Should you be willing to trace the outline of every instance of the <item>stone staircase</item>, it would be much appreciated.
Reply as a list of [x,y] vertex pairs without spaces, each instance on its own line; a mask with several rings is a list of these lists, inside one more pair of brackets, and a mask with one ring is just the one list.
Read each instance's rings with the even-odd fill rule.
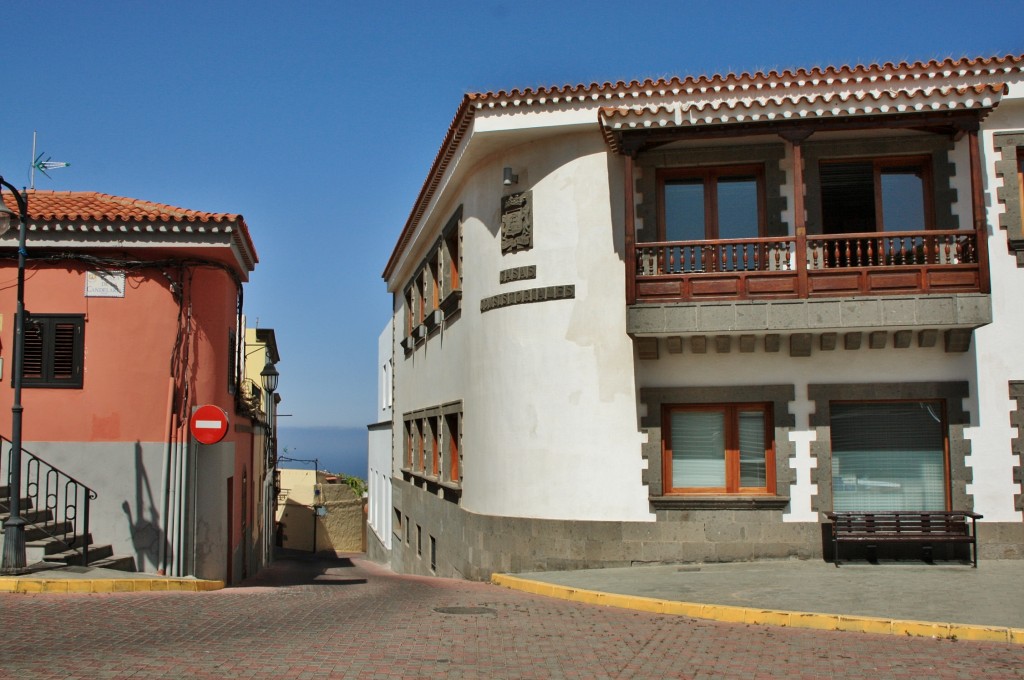
[[[131,572],[136,572],[135,558],[131,556],[115,556],[111,545],[94,544],[91,532],[85,535],[75,535],[72,523],[65,521],[55,522],[51,510],[33,508],[31,499],[25,498],[21,502],[22,509],[21,514],[28,523],[25,527],[26,555],[26,565],[35,568],[49,563],[56,567],[82,564],[82,546],[88,546],[88,566]],[[10,501],[9,486],[0,486],[0,537],[3,537],[3,523],[10,517]]]

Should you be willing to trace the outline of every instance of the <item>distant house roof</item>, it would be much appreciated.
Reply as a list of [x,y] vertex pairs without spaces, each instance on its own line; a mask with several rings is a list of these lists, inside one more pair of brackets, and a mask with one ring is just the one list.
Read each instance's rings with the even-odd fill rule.
[[743,124],[788,119],[879,115],[945,110],[977,111],[995,106],[1006,90],[1005,82],[1021,80],[1024,55],[1000,56],[861,65],[775,70],[764,72],[610,82],[530,88],[467,94],[462,100],[384,270],[383,278],[391,279],[420,222],[428,210],[445,175],[466,139],[473,136],[474,118],[492,110],[497,114],[593,109],[594,119],[613,151],[621,151],[621,135],[629,130],[692,127],[713,124]]
[[[25,192],[28,209],[30,239],[37,247],[60,246],[176,249],[201,252],[213,259],[226,260],[216,254],[216,246],[229,246],[234,254],[234,264],[243,278],[254,268],[258,258],[244,218],[239,214],[196,211],[148,201],[88,191],[55,191],[29,190]],[[8,207],[16,211],[14,197],[5,191],[3,198]],[[0,239],[0,244],[8,246],[15,235],[9,233]]]
[[274,329],[268,328],[255,328],[255,334],[257,341],[265,345],[271,360],[274,364],[278,363],[281,359],[276,341],[276,335]]

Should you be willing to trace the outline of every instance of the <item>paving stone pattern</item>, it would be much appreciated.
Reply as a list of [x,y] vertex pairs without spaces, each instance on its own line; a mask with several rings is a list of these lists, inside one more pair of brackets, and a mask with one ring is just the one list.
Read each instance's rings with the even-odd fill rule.
[[96,595],[0,594],[0,624],[7,633],[0,654],[0,678],[358,678],[785,678],[1024,678],[1024,646],[729,624],[577,604],[517,592],[482,583],[394,574],[359,557],[338,560],[282,559],[241,587],[206,593],[130,593]]

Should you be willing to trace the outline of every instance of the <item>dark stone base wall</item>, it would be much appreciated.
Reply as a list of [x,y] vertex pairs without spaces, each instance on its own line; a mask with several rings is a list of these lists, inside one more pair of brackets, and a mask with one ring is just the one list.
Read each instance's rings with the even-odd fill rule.
[[995,522],[989,523],[979,522],[978,527],[979,559],[1024,559],[1024,522]]
[[[821,529],[819,524],[783,523],[781,510],[658,510],[656,522],[590,522],[487,516],[470,513],[417,487],[396,480],[394,501],[403,518],[403,527],[393,539],[391,566],[397,572],[485,580],[494,572],[515,573],[532,571],[614,567],[659,563],[724,562],[787,557],[820,558],[822,553]],[[436,570],[430,571],[429,537],[437,540]],[[422,537],[421,551],[417,553],[416,534]]]
[[[665,563],[727,562],[785,558],[831,559],[824,523],[783,523],[781,510],[658,510],[656,522],[590,522],[501,517],[472,514],[411,484],[395,482],[395,502],[403,517],[403,527],[393,538],[390,564],[396,572],[487,581],[493,572],[506,573],[616,567]],[[1024,559],[1024,522],[1020,523],[979,523],[979,559]],[[377,558],[376,538],[368,544],[369,558],[387,563],[386,552],[380,547],[381,558]],[[436,570],[430,570],[429,539],[432,535],[436,541]],[[417,526],[423,542],[419,556],[416,549]],[[405,543],[405,523],[409,523],[409,543]]]

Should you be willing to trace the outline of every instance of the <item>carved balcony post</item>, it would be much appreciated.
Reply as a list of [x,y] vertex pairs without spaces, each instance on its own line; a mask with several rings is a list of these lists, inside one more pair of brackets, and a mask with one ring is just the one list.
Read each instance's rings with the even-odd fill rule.
[[630,155],[626,155],[625,160],[624,185],[625,197],[625,236],[624,240],[626,269],[625,275],[626,293],[626,305],[633,305],[636,301],[636,283],[637,269],[635,235],[635,208],[634,185],[634,158]]
[[969,147],[973,226],[976,236],[976,254],[979,273],[980,292],[987,293],[991,292],[989,265],[987,233],[987,226],[985,214],[978,130],[979,125],[975,123],[975,127],[967,131]]

